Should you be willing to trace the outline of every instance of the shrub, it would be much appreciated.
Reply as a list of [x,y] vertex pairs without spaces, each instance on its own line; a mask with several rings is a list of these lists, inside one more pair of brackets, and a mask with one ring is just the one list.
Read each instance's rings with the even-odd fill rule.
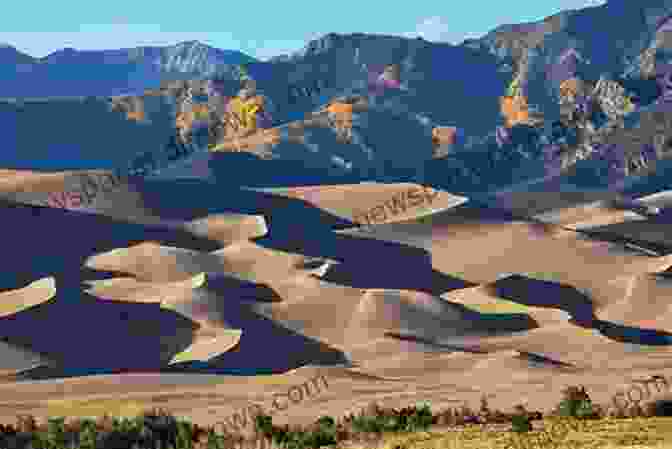
[[270,415],[260,414],[255,417],[255,425],[256,429],[264,435],[270,437],[273,431],[272,418]]
[[358,416],[353,419],[352,424],[353,429],[357,432],[376,433],[380,433],[384,429],[384,424],[379,417],[362,416]]
[[334,419],[328,416],[323,416],[316,421],[317,428],[309,435],[306,441],[308,442],[310,448],[316,448],[337,443],[336,432],[336,428]]
[[[241,442],[242,436],[216,434],[211,426],[206,429],[178,419],[164,411],[154,409],[132,419],[121,419],[104,416],[95,421],[90,419],[77,419],[67,423],[64,418],[52,418],[38,427],[33,417],[27,416],[19,417],[17,427],[0,425],[0,448],[10,447],[23,448],[32,447],[42,449],[85,449],[104,448],[155,449],[159,447],[174,449],[209,449],[234,447],[236,442]],[[464,406],[457,410],[448,409],[433,416],[429,405],[405,407],[401,409],[385,408],[372,404],[357,415],[345,416],[337,422],[332,417],[322,416],[307,428],[284,426],[274,426],[270,415],[258,414],[254,418],[257,435],[262,434],[284,449],[311,449],[338,444],[356,437],[355,432],[363,432],[365,437],[379,436],[384,432],[414,432],[425,430],[432,424],[454,424],[497,422],[512,422],[513,439],[528,439],[539,434],[532,431],[531,421],[543,418],[540,412],[528,412],[522,404],[515,407],[515,413],[511,415],[489,409],[486,398],[482,396],[480,411],[473,411]],[[583,432],[588,423],[581,418],[601,415],[592,404],[584,388],[571,387],[562,391],[565,396],[558,409],[569,418],[555,418],[544,430],[548,436],[541,446],[545,448],[551,437],[562,437],[571,429]],[[664,399],[653,404],[655,416],[670,416],[672,412],[672,400]]]
[[580,418],[583,419],[597,417],[598,413],[594,409],[592,402],[584,387],[571,386],[563,390],[563,399],[557,407],[555,411],[559,416]]
[[426,430],[433,422],[433,418],[431,410],[428,404],[424,404],[421,408],[414,407],[413,413],[410,417],[406,425],[405,431],[414,432],[420,430]]
[[518,433],[524,433],[528,432],[532,430],[531,420],[524,406],[518,404],[515,408],[517,413],[512,416],[512,431]]

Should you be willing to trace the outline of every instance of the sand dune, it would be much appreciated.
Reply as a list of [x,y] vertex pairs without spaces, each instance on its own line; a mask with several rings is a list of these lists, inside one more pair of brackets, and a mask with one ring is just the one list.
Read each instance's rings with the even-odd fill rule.
[[243,241],[265,236],[268,232],[267,224],[263,216],[256,215],[232,214],[214,214],[201,219],[194,220],[186,224],[186,229],[198,235],[203,235],[220,242],[224,244],[229,244],[238,241]]
[[182,281],[163,283],[155,283],[138,281],[133,278],[118,278],[88,281],[86,282],[93,287],[85,291],[102,299],[111,299],[119,301],[159,303],[169,301],[174,298],[187,294],[192,290],[200,288],[206,283],[206,273],[200,273],[192,277]]
[[14,314],[52,299],[56,294],[56,284],[53,276],[35,281],[23,288],[16,290],[12,290],[0,293],[0,317],[6,317]]
[[67,179],[76,172],[62,172],[48,173],[34,172],[26,170],[18,170],[2,169],[0,172],[0,187],[3,192],[16,192],[33,193],[57,191],[65,187]]
[[[207,214],[193,219],[168,217],[157,211],[143,189],[144,183],[138,179],[119,178],[107,171],[99,170],[84,170],[76,172],[48,173],[36,173],[23,170],[19,171],[6,170],[6,178],[0,178],[0,197],[27,204],[55,207],[71,210],[97,214],[139,224],[158,225],[178,230],[185,230],[196,235],[203,235],[224,244],[264,236],[268,231],[264,216],[253,216],[244,214],[230,213]],[[83,189],[89,189],[90,201],[81,198]],[[86,184],[81,176],[87,176],[93,183]],[[25,179],[25,184],[20,184],[19,179]]]
[[155,242],[145,242],[128,248],[120,248],[88,258],[85,262],[85,266],[96,270],[118,272],[130,274],[140,281],[159,282],[176,282],[191,279],[194,275],[210,271],[217,271],[222,268],[216,256],[174,247],[166,247],[159,245]]
[[173,364],[190,361],[195,361],[206,362],[219,355],[232,349],[240,343],[240,338],[242,333],[240,330],[218,329],[207,332],[201,331],[195,335],[195,341],[186,349],[173,357],[170,363]]
[[598,313],[598,317],[605,320],[633,326],[662,329],[670,329],[672,325],[672,319],[669,299],[672,292],[672,279],[657,273],[645,273],[629,277],[625,279],[627,287],[622,298],[610,304]]
[[545,222],[557,224],[574,230],[587,229],[594,227],[635,220],[643,220],[646,218],[632,211],[614,207],[604,202],[597,202],[585,205],[575,206],[534,216],[535,219]]
[[7,291],[0,293],[0,334],[2,338],[0,345],[0,376],[14,376],[22,371],[29,370],[38,366],[54,363],[51,359],[30,349],[24,345],[18,345],[5,334],[2,334],[2,319],[6,319],[22,312],[51,300],[55,297],[57,292],[55,279],[51,276],[33,282],[23,288]]
[[[278,195],[299,199],[336,215],[358,223],[375,225],[403,221],[428,216],[467,202],[468,198],[429,188],[409,183],[386,184],[376,183],[359,184],[340,186],[322,186],[300,187],[281,189],[263,189]],[[365,217],[369,212],[376,216]],[[409,191],[413,197],[408,197]]]
[[[146,180],[116,194],[105,194],[90,211],[70,211],[2,203],[7,229],[3,246],[12,256],[4,259],[0,299],[0,332],[7,340],[0,344],[0,421],[13,421],[16,410],[44,416],[68,409],[70,414],[94,414],[92,403],[106,404],[107,410],[137,410],[157,404],[204,424],[214,424],[254,400],[269,406],[275,396],[320,374],[327,376],[328,388],[277,415],[277,423],[311,421],[318,414],[340,415],[375,399],[387,406],[403,406],[425,399],[440,407],[464,402],[477,407],[480,394],[491,394],[490,405],[507,410],[522,400],[531,408],[547,409],[558,403],[562,387],[583,383],[597,402],[606,402],[630,377],[665,373],[670,364],[666,330],[672,327],[667,309],[671,255],[652,256],[617,239],[614,234],[665,242],[656,218],[631,216],[611,204],[609,195],[582,197],[575,193],[498,197],[522,202],[508,210],[439,191],[431,205],[434,211],[405,211],[366,230],[353,228],[353,211],[375,207],[413,184],[312,186],[256,191],[193,181]],[[22,178],[8,174],[3,192],[51,192],[70,179],[63,173]]]
[[441,296],[441,298],[453,303],[461,304],[470,309],[481,313],[494,314],[505,314],[522,313],[528,315],[540,326],[566,321],[570,318],[570,314],[563,310],[531,306],[511,301],[492,295],[487,287],[480,286],[476,287],[461,289],[452,291]]
[[4,342],[0,342],[0,381],[11,381],[16,379],[16,375],[22,372],[53,363],[51,359],[39,354],[24,347],[9,343]]
[[611,200],[621,198],[621,194],[603,190],[595,190],[591,191],[562,188],[558,189],[556,185],[543,185],[536,188],[522,189],[517,189],[504,193],[494,195],[489,199],[488,203],[494,206],[513,211],[528,217],[548,217],[545,221],[558,222],[566,216],[582,210],[588,212],[598,210]]
[[535,326],[529,317],[520,314],[507,316],[507,320],[492,320],[478,313],[458,308],[450,303],[423,293],[403,292],[383,292],[368,292],[361,302],[352,325],[353,329],[367,329],[371,332],[386,333],[395,333],[420,337],[438,342],[451,337],[470,335],[481,335],[490,333],[513,332],[527,330]]
[[536,377],[535,370],[545,369],[553,371],[564,365],[560,362],[555,361],[549,358],[517,350],[504,350],[500,351],[495,351],[482,358],[471,368],[475,371],[514,371],[514,380],[522,378],[528,379]]

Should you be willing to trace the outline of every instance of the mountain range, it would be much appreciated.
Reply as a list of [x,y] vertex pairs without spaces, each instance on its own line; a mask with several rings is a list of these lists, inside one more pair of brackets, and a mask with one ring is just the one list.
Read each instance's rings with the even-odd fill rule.
[[0,97],[16,98],[29,97],[97,96],[117,95],[127,93],[140,93],[146,88],[158,86],[161,81],[194,78],[231,73],[231,66],[257,61],[240,51],[216,49],[196,41],[188,41],[167,47],[140,47],[114,50],[84,51],[67,48],[52,53],[42,58],[36,58],[23,53],[8,45],[0,46]]
[[[654,146],[657,159],[666,157],[667,139],[672,136],[657,102],[662,92],[654,76],[672,60],[665,23],[672,10],[672,0],[649,0],[636,3],[612,0],[604,5],[562,12],[531,23],[502,25],[478,39],[469,39],[458,45],[384,35],[328,33],[296,53],[262,62],[238,52],[219,50],[194,41],[170,47],[98,51],[62,50],[37,60],[6,46],[0,52],[1,97],[17,98],[18,102],[0,102],[0,115],[8,128],[3,165],[27,168],[110,168],[141,153],[159,151],[174,137],[176,109],[184,93],[178,89],[163,89],[163,95],[154,95],[159,85],[178,80],[223,79],[222,94],[234,95],[240,87],[236,64],[246,64],[247,71],[274,106],[274,127],[300,126],[303,138],[273,142],[272,154],[283,161],[264,161],[263,169],[255,171],[256,161],[241,162],[244,172],[232,160],[241,156],[224,155],[227,176],[253,171],[256,177],[244,176],[246,184],[257,184],[271,172],[309,167],[319,169],[314,180],[328,182],[332,172],[341,180],[411,180],[427,182],[461,193],[492,190],[546,176],[550,167],[561,166],[563,171],[588,166],[567,176],[574,181],[590,173],[584,187],[599,183],[607,143],[618,146],[617,167],[637,165],[637,170],[626,169],[626,179],[648,168]],[[554,129],[561,115],[560,83],[573,75],[595,86],[601,79],[624,88],[621,97],[633,98],[639,107],[625,118],[614,117],[590,118],[591,134],[563,125],[559,137]],[[353,123],[353,142],[342,144],[333,125],[306,126],[306,118],[335,98],[353,98],[368,105]],[[529,109],[539,111],[544,119],[537,125],[522,124],[506,127],[499,102],[514,77],[521,77]],[[376,96],[368,89],[367,80],[390,63],[399,64],[405,89]],[[457,127],[463,137],[441,158],[432,149],[432,130],[438,127]],[[121,114],[110,96],[131,92],[126,103],[143,105],[144,120],[128,120],[128,111]],[[317,94],[296,99],[292,87],[323,85]],[[604,110],[612,99],[606,94],[596,99]],[[41,133],[30,133],[37,122],[49,128]],[[49,99],[76,95],[81,98]],[[423,171],[423,181],[413,177]],[[415,175],[403,168],[414,167]],[[37,101],[26,97],[48,97]]]

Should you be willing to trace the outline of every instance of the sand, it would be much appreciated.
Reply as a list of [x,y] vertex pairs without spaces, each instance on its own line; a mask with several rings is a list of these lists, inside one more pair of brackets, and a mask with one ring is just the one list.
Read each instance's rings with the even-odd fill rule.
[[[651,374],[672,374],[667,330],[672,326],[667,300],[671,286],[668,275],[672,259],[665,250],[669,232],[651,217],[634,217],[606,203],[610,195],[593,195],[585,201],[573,194],[527,194],[525,201],[509,192],[508,207],[518,218],[494,208],[480,207],[462,197],[438,190],[429,210],[407,210],[362,230],[352,220],[355,211],[374,208],[395,193],[423,186],[367,183],[347,186],[315,186],[268,191],[237,191],[255,204],[243,208],[231,203],[233,196],[215,184],[185,185],[183,192],[211,192],[217,208],[206,210],[199,198],[167,194],[171,201],[155,199],[163,184],[139,183],[105,195],[91,210],[77,211],[3,203],[3,249],[0,284],[0,422],[13,422],[16,414],[94,416],[107,413],[133,415],[145,407],[160,406],[202,424],[216,424],[252,402],[271,410],[274,398],[283,398],[288,407],[274,413],[274,423],[307,423],[322,415],[340,416],[374,401],[397,407],[425,401],[438,408],[466,403],[477,408],[480,396],[487,393],[491,406],[509,411],[518,402],[545,411],[558,404],[563,387],[582,383],[596,402],[606,403],[631,380]],[[66,186],[68,174],[7,173],[0,185],[0,196],[49,192]],[[285,394],[322,374],[328,386],[294,403]],[[658,243],[656,256],[626,245],[619,237]],[[649,200],[665,208],[664,195]]]

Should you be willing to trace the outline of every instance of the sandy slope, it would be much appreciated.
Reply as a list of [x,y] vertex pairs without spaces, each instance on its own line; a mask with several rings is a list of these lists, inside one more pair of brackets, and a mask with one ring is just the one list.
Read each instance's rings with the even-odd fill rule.
[[[0,347],[0,421],[13,421],[15,413],[93,415],[109,412],[134,415],[141,407],[160,406],[209,425],[254,401],[269,409],[275,398],[319,374],[326,376],[328,388],[274,415],[274,422],[305,422],[323,414],[341,415],[374,400],[393,407],[428,400],[437,408],[467,401],[475,407],[481,394],[490,394],[490,405],[506,409],[521,401],[534,408],[547,409],[556,404],[565,385],[584,384],[597,402],[605,402],[631,379],[670,370],[669,346],[644,344],[665,342],[672,323],[667,304],[669,281],[663,273],[672,265],[672,256],[654,256],[570,229],[578,221],[619,226],[629,218],[605,207],[584,207],[577,216],[574,198],[550,209],[547,222],[512,218],[501,212],[458,201],[445,191],[435,199],[441,211],[424,218],[411,212],[366,231],[347,229],[352,210],[373,207],[391,194],[413,186],[369,184],[288,189],[280,192],[237,192],[246,198],[241,205],[217,186],[184,186],[184,191],[204,194],[214,189],[213,197],[169,195],[173,202],[155,199],[162,184],[138,185],[136,209],[117,197],[116,217],[62,210],[2,206],[7,232],[2,243],[11,253],[0,264],[6,275],[0,278],[0,332],[6,339]],[[127,223],[114,219],[130,209],[155,220],[153,224]],[[128,369],[134,373],[82,376],[85,368]],[[217,200],[218,209],[205,209],[201,203]],[[11,377],[38,364],[49,364],[15,377]],[[24,188],[16,178],[9,192]],[[41,186],[47,191],[56,187],[45,180]],[[68,228],[68,235],[45,231]]]

